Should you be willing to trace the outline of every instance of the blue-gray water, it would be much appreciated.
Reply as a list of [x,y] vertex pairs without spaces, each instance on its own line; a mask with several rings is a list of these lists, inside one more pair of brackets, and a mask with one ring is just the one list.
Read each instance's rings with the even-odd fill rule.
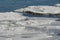
[[19,9],[19,8],[28,6],[33,5],[53,5],[59,3],[60,3],[60,0],[0,0],[0,12],[5,12],[14,11],[15,9]]

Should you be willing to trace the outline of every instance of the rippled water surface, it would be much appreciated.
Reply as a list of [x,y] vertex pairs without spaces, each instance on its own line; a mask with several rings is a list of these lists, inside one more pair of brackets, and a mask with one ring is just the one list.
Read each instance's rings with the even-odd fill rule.
[[0,0],[0,12],[1,12],[14,11],[16,9],[17,9],[28,6],[33,5],[53,5],[57,3],[60,3],[60,0]]

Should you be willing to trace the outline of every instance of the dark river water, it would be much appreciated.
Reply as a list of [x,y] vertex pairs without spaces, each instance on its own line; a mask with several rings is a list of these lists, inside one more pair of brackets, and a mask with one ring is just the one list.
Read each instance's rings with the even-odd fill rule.
[[4,12],[15,11],[13,10],[17,9],[28,6],[33,5],[53,5],[59,3],[60,3],[60,0],[0,0],[0,12]]

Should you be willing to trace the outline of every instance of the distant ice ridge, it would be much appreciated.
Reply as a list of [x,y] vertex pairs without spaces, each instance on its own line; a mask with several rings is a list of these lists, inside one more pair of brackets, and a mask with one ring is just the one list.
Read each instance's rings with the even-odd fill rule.
[[60,7],[52,6],[28,6],[28,7],[15,10],[17,12],[26,12],[31,13],[35,13],[38,14],[36,13],[41,14],[60,14]]

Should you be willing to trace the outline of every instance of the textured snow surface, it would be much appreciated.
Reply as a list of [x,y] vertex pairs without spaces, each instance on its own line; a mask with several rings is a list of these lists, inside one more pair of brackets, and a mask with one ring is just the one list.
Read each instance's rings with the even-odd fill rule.
[[5,12],[7,13],[0,13],[0,40],[60,40],[60,21],[55,21],[59,19],[58,18],[54,18],[42,17],[31,17],[23,16],[23,13],[9,12]]
[[28,6],[28,7],[15,10],[17,12],[25,12],[29,11],[34,13],[38,13],[47,14],[60,14],[60,7],[52,6]]
[[[26,18],[24,17],[23,16],[16,13],[10,12],[6,12],[4,13],[0,13],[0,20],[18,20]],[[20,17],[21,17],[21,18],[20,19]]]

